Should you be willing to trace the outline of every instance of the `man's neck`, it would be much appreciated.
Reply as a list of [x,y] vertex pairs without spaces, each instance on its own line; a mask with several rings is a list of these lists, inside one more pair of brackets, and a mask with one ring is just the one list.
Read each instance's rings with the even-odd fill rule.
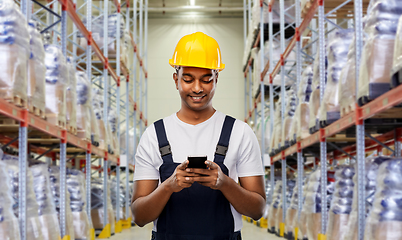
[[213,107],[200,111],[193,111],[189,109],[186,109],[182,107],[177,113],[177,117],[182,121],[188,124],[195,125],[199,124],[211,118],[216,111]]

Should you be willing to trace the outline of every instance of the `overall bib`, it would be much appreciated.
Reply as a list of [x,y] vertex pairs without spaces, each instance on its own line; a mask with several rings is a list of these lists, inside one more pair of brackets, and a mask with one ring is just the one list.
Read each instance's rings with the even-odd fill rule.
[[[201,185],[196,182],[190,188],[186,188],[177,193],[173,193],[159,217],[157,223],[157,232],[152,232],[152,240],[241,240],[240,231],[234,233],[234,219],[231,210],[230,204],[221,191],[212,189]],[[159,169],[161,182],[163,182],[172,175],[179,163],[174,163],[170,146],[166,136],[163,120],[155,122],[155,127],[163,163]],[[224,165],[224,161],[228,146],[231,133],[235,119],[231,117],[226,116],[218,144],[215,153],[214,162],[219,165],[224,174],[229,175],[228,168]]]

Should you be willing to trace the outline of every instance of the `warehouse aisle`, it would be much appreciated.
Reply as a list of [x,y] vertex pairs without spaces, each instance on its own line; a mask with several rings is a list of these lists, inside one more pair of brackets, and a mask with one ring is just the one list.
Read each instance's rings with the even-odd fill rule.
[[[113,240],[150,240],[151,238],[152,224],[148,224],[148,225],[142,228],[137,227],[133,227],[129,230],[123,230],[123,232],[114,236],[108,239]],[[242,232],[243,240],[278,240],[283,239],[267,233],[266,229],[259,228],[252,224],[247,222],[243,221],[244,226]]]

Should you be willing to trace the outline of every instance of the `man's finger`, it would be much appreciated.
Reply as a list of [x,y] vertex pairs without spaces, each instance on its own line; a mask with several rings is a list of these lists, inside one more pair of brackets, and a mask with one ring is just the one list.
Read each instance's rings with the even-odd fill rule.
[[207,160],[206,162],[205,160],[205,164],[212,170],[220,168],[219,167],[217,164],[211,161]]
[[186,161],[185,161],[179,165],[178,166],[177,168],[181,170],[185,170],[186,169],[189,162],[187,159]]

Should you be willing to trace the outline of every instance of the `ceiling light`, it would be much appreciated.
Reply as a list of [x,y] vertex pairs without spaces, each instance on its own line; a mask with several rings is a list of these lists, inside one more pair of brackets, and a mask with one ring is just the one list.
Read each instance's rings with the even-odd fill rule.
[[190,2],[190,6],[195,6],[195,0],[189,0]]

